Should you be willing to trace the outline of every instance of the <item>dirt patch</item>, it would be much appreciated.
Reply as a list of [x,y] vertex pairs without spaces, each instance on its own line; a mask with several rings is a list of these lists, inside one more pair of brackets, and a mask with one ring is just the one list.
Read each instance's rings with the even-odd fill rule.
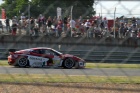
[[140,93],[140,84],[103,84],[99,83],[101,84],[85,83],[55,83],[39,84],[29,84],[31,83],[21,84],[16,83],[14,84],[7,84],[1,83],[0,86],[0,93]]

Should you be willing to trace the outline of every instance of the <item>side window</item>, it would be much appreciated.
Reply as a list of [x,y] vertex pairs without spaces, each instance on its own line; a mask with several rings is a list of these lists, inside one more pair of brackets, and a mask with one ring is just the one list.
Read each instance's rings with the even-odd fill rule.
[[31,52],[39,54],[39,50],[34,50]]
[[31,52],[35,53],[40,54],[45,54],[45,50],[41,49],[37,49],[39,50],[34,50]]
[[55,56],[59,56],[59,54],[51,50],[50,49],[50,53]]
[[55,53],[53,51],[49,50],[45,50],[45,54],[50,55],[55,55]]
[[45,50],[44,49],[40,49],[39,52],[41,54],[45,54]]
[[51,55],[50,54],[52,53],[48,50],[45,50],[45,54]]

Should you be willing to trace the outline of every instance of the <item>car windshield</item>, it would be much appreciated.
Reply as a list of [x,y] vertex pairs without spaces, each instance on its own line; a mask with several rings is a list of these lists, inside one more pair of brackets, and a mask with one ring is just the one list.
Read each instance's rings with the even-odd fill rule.
[[64,54],[56,50],[53,49],[51,50],[61,55],[62,54]]

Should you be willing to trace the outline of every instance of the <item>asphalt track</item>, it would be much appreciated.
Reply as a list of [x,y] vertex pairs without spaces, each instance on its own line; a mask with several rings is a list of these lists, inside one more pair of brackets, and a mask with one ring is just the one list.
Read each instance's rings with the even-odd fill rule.
[[140,76],[140,69],[129,69],[127,68],[128,69],[124,68],[126,69],[118,68],[96,68],[90,69],[92,68],[78,69],[70,69],[54,68],[20,68],[9,66],[0,66],[0,74],[46,74],[50,75],[48,74],[57,75],[84,75],[99,76]]

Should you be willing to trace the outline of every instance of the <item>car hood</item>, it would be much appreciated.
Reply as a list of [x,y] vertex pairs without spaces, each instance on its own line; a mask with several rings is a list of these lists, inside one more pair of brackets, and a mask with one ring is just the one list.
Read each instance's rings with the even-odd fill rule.
[[68,57],[72,58],[78,61],[78,60],[85,61],[85,60],[77,56],[76,56],[69,54],[63,54],[63,57],[66,57],[64,58]]
[[74,57],[74,55],[68,54],[63,54],[63,57]]

